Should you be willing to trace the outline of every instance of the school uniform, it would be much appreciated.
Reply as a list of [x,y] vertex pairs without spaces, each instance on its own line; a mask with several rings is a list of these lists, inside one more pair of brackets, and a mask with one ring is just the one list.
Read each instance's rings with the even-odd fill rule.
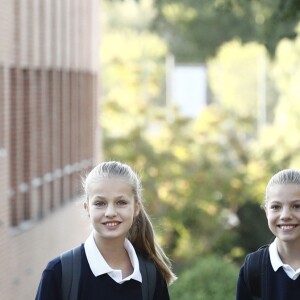
[[[142,300],[142,286],[141,288],[142,277],[140,272],[138,259],[135,250],[129,240],[125,240],[124,246],[127,251],[133,267],[133,273],[126,278],[122,278],[122,274],[121,270],[114,270],[108,265],[98,249],[96,245],[92,233],[85,243],[81,245],[81,271],[78,295],[78,300],[128,300]],[[43,272],[35,300],[62,300],[62,270],[60,257],[57,257],[48,263],[47,267]],[[154,296],[154,300],[170,300],[166,282],[159,271],[157,269],[156,280],[156,286]]]
[[[297,270],[293,270],[290,266],[283,263],[278,253],[275,239],[273,243],[269,247],[269,254],[267,268],[267,286],[262,286],[260,290],[268,289],[268,295],[266,300],[300,300],[300,268]],[[244,277],[244,266],[242,266],[239,275],[237,287],[237,291],[236,300],[253,300],[252,296],[245,282]]]

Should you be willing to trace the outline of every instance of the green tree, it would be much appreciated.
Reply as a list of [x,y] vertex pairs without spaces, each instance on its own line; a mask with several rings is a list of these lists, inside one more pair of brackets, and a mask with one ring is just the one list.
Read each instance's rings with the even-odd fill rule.
[[256,148],[256,152],[260,152],[269,165],[270,172],[275,172],[283,168],[293,167],[298,168],[300,161],[298,151],[298,147],[300,140],[300,126],[299,121],[300,115],[300,111],[298,103],[300,73],[299,72],[300,59],[299,58],[299,45],[300,41],[299,26],[297,30],[298,34],[294,41],[283,39],[279,44],[277,48],[275,58],[273,64],[273,69],[271,74],[278,92],[278,98],[274,112],[274,117],[271,123],[267,124],[260,133],[258,143]]
[[[243,188],[243,180],[247,175],[247,166],[249,159],[247,134],[236,132],[235,125],[248,130],[249,120],[238,116],[234,118],[232,112],[226,113],[219,107],[212,105],[202,112],[195,120],[183,117],[174,107],[167,110],[162,104],[164,73],[164,57],[168,49],[161,39],[147,30],[147,22],[139,26],[135,18],[139,18],[142,13],[149,22],[153,15],[151,6],[145,9],[141,2],[124,1],[107,4],[104,8],[105,33],[102,39],[102,107],[101,124],[103,128],[105,158],[125,161],[136,167],[143,177],[146,204],[153,215],[154,223],[162,244],[178,262],[186,260],[197,254],[210,251],[218,242],[235,225],[231,223],[240,205],[253,196],[250,194],[241,196]],[[130,18],[122,15],[126,11]]]
[[144,0],[138,3],[134,1],[127,0],[125,1],[107,1],[103,3],[102,16],[102,26],[103,30],[101,48],[101,109],[106,112],[101,117],[101,125],[104,129],[104,134],[121,138],[126,136],[137,126],[143,126],[147,122],[148,114],[148,106],[152,104],[162,105],[163,101],[162,88],[164,84],[164,61],[167,51],[167,47],[163,40],[158,36],[149,31],[149,23],[153,19],[154,9],[149,0]]
[[275,53],[277,46],[281,40],[285,38],[292,39],[296,38],[295,28],[300,19],[300,3],[296,0],[287,1],[283,0],[279,0],[273,1],[274,0],[252,1],[242,0],[238,2],[233,0],[221,0],[222,5],[233,11],[239,10],[240,11],[248,12],[249,3],[252,8],[254,18],[259,25],[260,29],[255,40],[265,45],[272,55]]
[[188,0],[183,2],[178,0],[156,0],[156,4],[158,8],[158,14],[154,27],[166,39],[171,50],[179,61],[205,61],[214,55],[219,47],[225,42],[238,38],[244,42],[255,41],[265,45],[270,53],[274,54],[276,46],[281,39],[285,37],[294,39],[296,35],[294,30],[299,18],[300,6],[297,0],[292,1],[276,0],[250,1],[216,0],[212,1],[206,0]]
[[[110,2],[103,9],[106,30],[102,38],[102,108],[101,123],[103,131],[105,158],[125,161],[137,168],[143,178],[145,202],[151,214],[161,242],[178,266],[183,265],[193,257],[213,251],[219,255],[241,260],[247,252],[257,245],[252,241],[269,242],[269,235],[263,213],[255,219],[255,231],[249,231],[253,226],[251,216],[256,216],[263,197],[265,186],[270,176],[281,168],[299,164],[297,148],[299,140],[298,126],[299,112],[296,104],[291,110],[288,104],[295,101],[298,89],[298,39],[293,42],[285,40],[280,43],[277,51],[273,74],[267,78],[275,82],[279,98],[270,96],[268,104],[272,113],[265,126],[255,130],[255,96],[257,83],[255,61],[262,53],[267,56],[263,47],[255,43],[243,45],[239,42],[231,42],[220,48],[216,57],[207,64],[212,78],[218,78],[218,66],[223,65],[223,75],[226,79],[222,90],[217,81],[212,83],[211,87],[215,102],[209,105],[195,119],[185,118],[175,106],[168,109],[164,106],[164,59],[169,49],[161,38],[148,29],[155,15],[155,10],[150,0],[136,2],[127,0]],[[175,15],[182,18],[193,19],[195,14],[191,0],[174,6]],[[287,135],[287,127],[291,131],[296,142]],[[237,79],[231,75],[233,70],[240,75]],[[188,42],[185,46],[193,51],[199,48],[192,48]],[[166,14],[171,13],[166,2]],[[268,61],[268,68],[272,69],[272,62]],[[238,91],[248,91],[241,95]],[[250,74],[250,79],[243,78]]]
[[265,122],[270,121],[274,118],[275,92],[274,82],[270,79],[271,62],[265,48],[261,45],[257,43],[251,43],[243,44],[237,40],[233,40],[220,47],[216,56],[207,62],[207,66],[212,97],[214,102],[218,103],[223,109],[230,111],[244,118],[250,118],[254,121],[252,125],[254,132],[258,129],[257,127],[261,125],[260,122]]
[[[200,253],[206,253],[216,248],[221,255],[230,253],[236,241],[229,238],[228,232],[232,231],[238,225],[236,215],[240,207],[249,201],[255,201],[258,191],[263,173],[261,167],[249,150],[252,141],[247,136],[235,130],[236,127],[243,128],[248,126],[247,120],[237,119],[234,123],[232,118],[216,106],[210,106],[202,112],[198,119],[193,120],[182,117],[174,111],[172,122],[164,117],[163,113],[151,122],[153,127],[150,131],[148,126],[138,126],[123,138],[113,136],[105,138],[105,150],[110,156],[116,159],[124,160],[136,166],[141,172],[143,178],[146,203],[153,214],[156,228],[160,234],[162,243],[177,262],[187,260]],[[245,190],[245,181],[250,186]],[[243,251],[237,254],[243,256]]]

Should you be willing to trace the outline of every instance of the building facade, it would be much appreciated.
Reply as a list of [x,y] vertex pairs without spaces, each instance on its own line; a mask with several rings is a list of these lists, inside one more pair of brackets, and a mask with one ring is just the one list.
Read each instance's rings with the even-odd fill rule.
[[0,171],[0,291],[1,299],[33,299],[41,273],[48,260],[71,247],[83,241],[89,229],[78,202],[81,194],[80,175],[84,175],[94,164],[96,155],[100,157],[101,142],[97,139],[98,89],[98,39],[99,30],[98,17],[99,7],[98,0],[83,1],[79,0],[0,0]]

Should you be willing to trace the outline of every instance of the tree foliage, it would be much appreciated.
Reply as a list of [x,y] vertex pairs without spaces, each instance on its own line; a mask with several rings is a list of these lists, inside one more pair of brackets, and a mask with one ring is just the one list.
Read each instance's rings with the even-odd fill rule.
[[273,55],[277,45],[282,38],[295,38],[296,34],[294,30],[296,25],[300,18],[300,6],[298,1],[272,0],[254,1],[242,0],[238,1],[230,0],[189,0],[185,1],[173,0],[156,0],[156,4],[159,12],[154,27],[165,39],[170,46],[171,51],[173,52],[179,61],[204,61],[215,54],[217,50],[223,43],[231,40],[237,38],[244,42],[255,41],[265,45],[269,52]]
[[[179,267],[196,256],[214,251],[218,255],[241,261],[245,253],[253,250],[261,243],[269,243],[270,237],[263,212],[258,208],[262,201],[266,184],[271,175],[283,168],[298,167],[300,162],[298,146],[300,140],[299,121],[300,109],[296,102],[299,94],[299,36],[294,40],[284,39],[279,43],[273,60],[269,59],[265,48],[257,43],[243,44],[236,40],[222,45],[207,65],[210,78],[212,102],[193,119],[185,117],[176,107],[166,108],[164,96],[165,57],[169,50],[164,40],[149,30],[150,23],[155,19],[155,8],[150,0],[145,0],[138,2],[126,0],[110,2],[105,6],[103,20],[107,29],[102,39],[101,65],[102,69],[102,107],[101,124],[103,131],[105,158],[125,161],[133,166],[141,173],[144,185],[144,196],[146,205],[150,212],[161,243]],[[189,37],[185,36],[191,23],[200,13],[208,16],[213,13],[211,3],[224,8],[226,1],[177,1],[169,2],[160,0],[161,7],[176,26],[170,37],[185,47],[182,58],[189,51],[196,53],[200,48],[185,42]],[[259,82],[257,75],[257,61],[262,55],[266,60],[267,83],[269,87],[266,101],[268,117],[262,126],[257,126],[257,89]],[[255,1],[247,1],[249,11],[256,2],[258,12],[262,4]],[[194,9],[201,2],[203,11]],[[228,22],[228,26],[237,27],[237,23]],[[206,38],[212,37],[207,27]],[[267,7],[261,13],[269,15]],[[222,76],[220,81],[220,67]]]

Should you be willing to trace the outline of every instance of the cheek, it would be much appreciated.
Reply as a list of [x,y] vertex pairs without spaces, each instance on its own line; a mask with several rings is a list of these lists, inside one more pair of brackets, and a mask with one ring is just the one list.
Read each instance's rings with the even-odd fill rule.
[[264,211],[267,219],[269,223],[270,217],[271,219],[271,214],[267,207],[264,207]]
[[267,215],[267,220],[269,225],[275,224],[273,223],[276,222],[277,218],[275,217],[277,216],[269,212]]
[[271,212],[273,211],[270,211],[266,206],[264,209],[266,216],[266,217],[268,220],[273,218],[274,216],[275,215]]

